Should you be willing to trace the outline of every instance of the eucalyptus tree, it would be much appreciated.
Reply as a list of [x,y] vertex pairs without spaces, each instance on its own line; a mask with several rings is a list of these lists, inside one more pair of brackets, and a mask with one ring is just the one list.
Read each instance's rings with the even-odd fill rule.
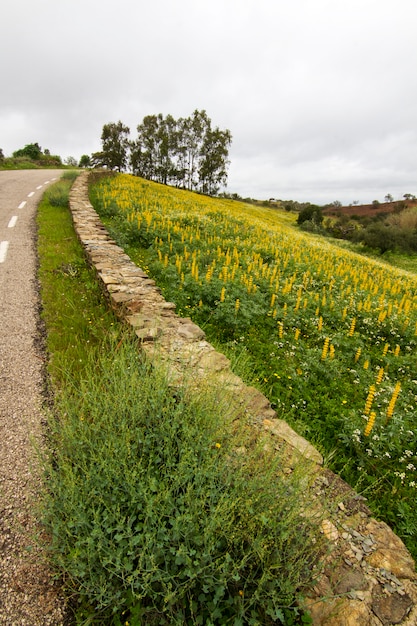
[[217,126],[214,130],[208,129],[205,133],[200,153],[199,176],[200,189],[203,193],[211,195],[216,195],[220,187],[226,185],[227,179],[227,168],[229,164],[228,156],[232,138],[230,130],[221,131]]
[[133,173],[138,176],[151,180],[156,180],[156,150],[158,123],[158,115],[149,115],[145,116],[141,124],[137,126],[138,137],[131,145],[131,165]]
[[112,170],[116,170],[120,172],[125,170],[128,160],[128,151],[130,147],[130,143],[129,139],[130,129],[120,121],[116,123],[108,123],[103,126],[101,138],[102,144],[102,151],[92,155],[93,163],[105,166]]
[[172,184],[190,190],[196,190],[211,194],[217,193],[220,186],[227,182],[228,152],[231,141],[231,133],[227,130],[223,131],[218,128],[212,129],[211,121],[205,110],[195,110],[190,117],[175,120],[172,115],[163,116],[162,114],[145,116],[141,124],[137,126],[137,139],[131,143],[130,163],[134,174],[152,180],[165,184]]
[[200,111],[196,109],[190,118],[182,118],[178,121],[179,137],[179,146],[181,154],[182,171],[183,173],[182,185],[189,190],[197,189],[199,182],[198,174],[199,174],[201,151],[205,135],[211,129],[211,121],[204,109]]

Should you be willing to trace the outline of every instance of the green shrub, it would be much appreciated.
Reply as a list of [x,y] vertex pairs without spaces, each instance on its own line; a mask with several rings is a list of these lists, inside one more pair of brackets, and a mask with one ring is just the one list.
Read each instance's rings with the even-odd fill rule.
[[185,389],[173,392],[163,371],[152,369],[139,358],[136,346],[127,341],[117,348],[101,346],[100,356],[93,356],[84,381],[67,381],[57,406],[59,417],[53,421],[51,435],[52,455],[46,469],[47,476],[44,520],[52,540],[51,555],[70,592],[75,592],[80,599],[77,620],[97,619],[99,624],[235,624],[297,623],[299,612],[295,605],[297,594],[311,581],[320,546],[317,529],[301,515],[307,483],[301,476],[281,478],[279,459],[253,443],[243,433],[232,435],[227,418],[227,399],[212,396],[197,397]]

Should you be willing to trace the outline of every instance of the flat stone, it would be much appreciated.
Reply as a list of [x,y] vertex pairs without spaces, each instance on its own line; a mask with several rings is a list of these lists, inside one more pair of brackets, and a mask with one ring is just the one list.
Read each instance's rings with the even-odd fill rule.
[[129,293],[125,292],[114,292],[110,295],[113,302],[117,304],[121,304],[127,302],[128,302],[133,299],[134,299],[134,294]]
[[326,538],[330,541],[336,542],[339,538],[339,534],[337,529],[335,525],[329,520],[326,519],[322,521],[321,526],[322,531]]
[[127,315],[125,319],[129,324],[135,328],[151,327],[154,322],[154,318],[138,313],[137,314]]
[[352,591],[353,590],[357,591],[359,590],[363,591],[368,588],[368,584],[364,575],[360,569],[355,569],[344,565],[337,571],[338,580],[334,590],[336,594],[344,594]]
[[200,368],[209,372],[219,372],[226,369],[230,367],[230,362],[228,358],[224,355],[212,349],[209,348],[201,354],[199,361],[199,366]]
[[372,518],[366,526],[368,533],[372,536],[375,543],[375,551],[371,554],[366,556],[366,561],[373,567],[386,570],[390,572],[399,579],[406,578],[413,580],[417,578],[414,561],[403,543],[399,537],[395,535],[388,525]]
[[305,439],[299,435],[283,420],[277,419],[273,420],[265,419],[263,422],[264,427],[279,438],[285,441],[305,457],[320,465],[323,465],[323,457],[316,449],[316,448]]
[[162,333],[162,329],[157,327],[152,327],[154,328],[145,328],[136,330],[135,334],[136,334],[139,339],[144,342],[149,342],[153,341],[161,336]]
[[389,626],[401,623],[411,608],[413,603],[409,595],[407,594],[400,595],[399,593],[384,593],[383,587],[379,585],[375,587],[372,596],[372,609],[375,614],[381,621],[384,626]]
[[182,337],[189,340],[199,340],[204,338],[205,334],[203,330],[195,324],[191,322],[187,322],[186,324],[182,324],[177,327],[177,333]]
[[120,278],[113,275],[108,274],[104,274],[100,272],[99,274],[102,281],[105,285],[116,284],[120,283]]
[[316,602],[309,600],[306,604],[311,615],[314,626],[372,626],[376,623],[366,603],[359,600],[354,600],[346,598],[332,600],[328,600]]

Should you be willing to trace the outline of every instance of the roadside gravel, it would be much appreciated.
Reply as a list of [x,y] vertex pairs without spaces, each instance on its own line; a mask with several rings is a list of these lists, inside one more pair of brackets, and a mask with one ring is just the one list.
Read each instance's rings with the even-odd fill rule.
[[[44,356],[42,352],[39,328],[39,302],[36,278],[36,230],[35,225],[36,207],[48,179],[62,174],[60,172],[31,171],[27,172],[0,172],[0,241],[9,241],[7,256],[0,265],[0,625],[5,626],[61,626],[66,623],[64,601],[60,594],[59,585],[54,582],[36,538],[41,532],[36,516],[41,475],[35,448],[42,448],[43,425],[42,400]],[[10,218],[15,215],[17,219],[15,227],[10,227]]]

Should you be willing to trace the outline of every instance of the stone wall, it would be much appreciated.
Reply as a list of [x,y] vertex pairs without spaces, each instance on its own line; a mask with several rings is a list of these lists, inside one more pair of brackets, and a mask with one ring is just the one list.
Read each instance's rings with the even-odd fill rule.
[[[306,604],[316,626],[387,626],[392,624],[417,625],[417,592],[415,564],[405,546],[387,525],[374,519],[361,496],[357,494],[342,480],[324,467],[321,455],[310,443],[298,435],[282,420],[278,419],[267,398],[257,390],[244,384],[231,370],[228,359],[207,342],[203,331],[189,319],[179,317],[175,312],[175,304],[165,301],[155,283],[110,238],[89,201],[88,194],[88,173],[84,173],[74,182],[70,198],[70,206],[76,231],[90,263],[94,267],[113,308],[121,319],[132,326],[140,342],[141,348],[151,358],[162,359],[167,367],[173,384],[180,384],[185,378],[195,385],[211,385],[230,394],[233,411],[249,417],[250,423],[269,437],[272,445],[278,448],[285,447],[289,459],[303,457],[306,466],[314,478],[314,493],[320,505],[326,508],[322,529],[330,544],[330,556],[326,561],[320,581],[306,600]],[[334,503],[333,507],[325,507],[325,501]]]

